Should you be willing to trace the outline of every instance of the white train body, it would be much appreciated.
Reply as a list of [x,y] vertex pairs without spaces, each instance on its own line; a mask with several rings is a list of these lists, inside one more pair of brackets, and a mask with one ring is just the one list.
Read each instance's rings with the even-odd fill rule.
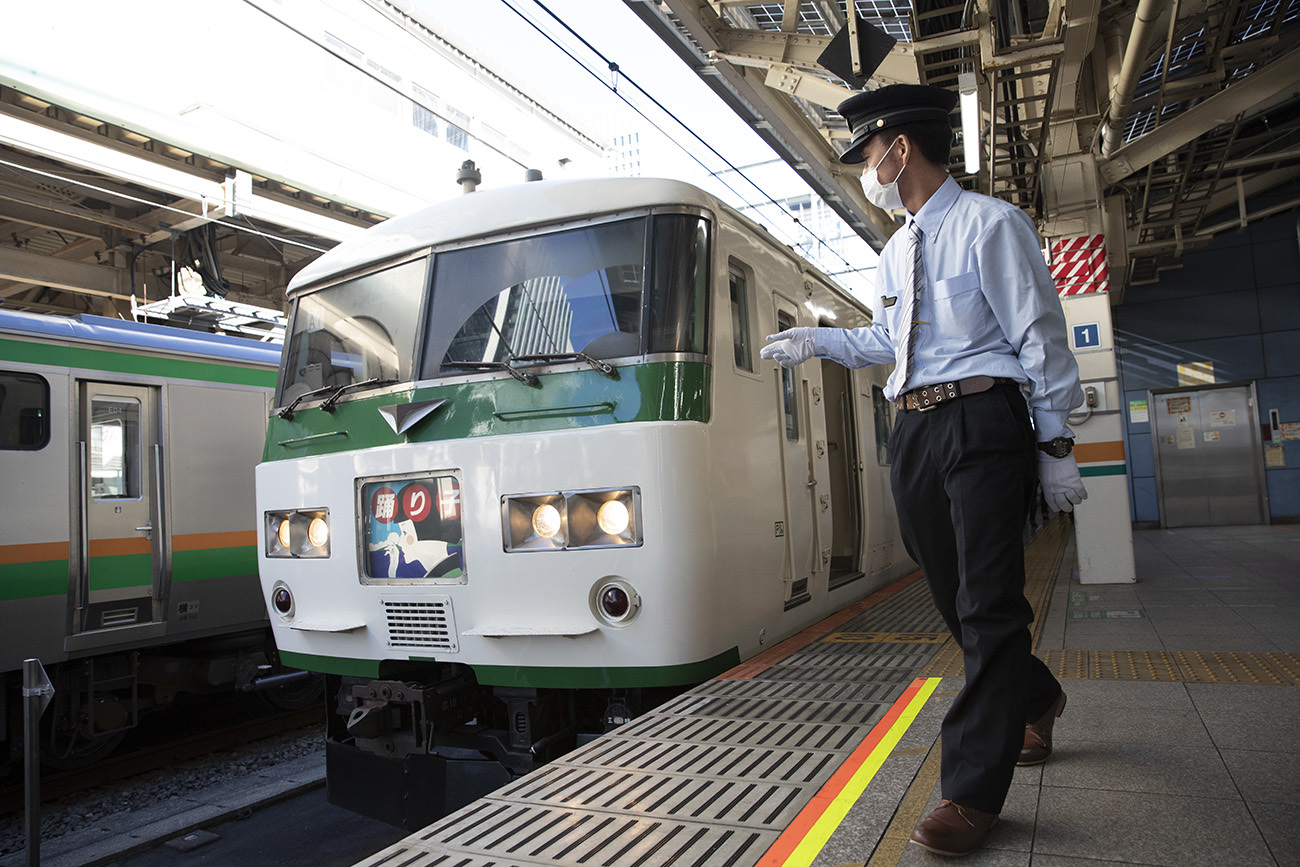
[[[381,225],[320,258],[290,285],[294,309],[257,487],[262,583],[285,664],[333,674],[340,698],[330,736],[331,798],[387,819],[380,779],[398,780],[397,764],[363,782],[361,755],[395,763],[461,760],[470,748],[518,774],[559,739],[588,729],[568,714],[545,711],[551,690],[598,694],[602,712],[632,691],[697,683],[750,657],[915,568],[901,549],[889,490],[886,441],[893,414],[881,392],[888,370],[851,371],[817,360],[787,372],[757,356],[764,336],[791,324],[855,326],[869,322],[869,312],[752,223],[695,187],[675,182],[636,179],[538,183],[466,196]],[[445,807],[473,792],[447,791]],[[427,818],[406,805],[404,820]]]

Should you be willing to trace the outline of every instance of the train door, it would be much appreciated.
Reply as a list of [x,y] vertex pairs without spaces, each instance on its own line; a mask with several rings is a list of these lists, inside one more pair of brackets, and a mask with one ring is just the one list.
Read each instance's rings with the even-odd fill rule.
[[163,529],[161,525],[160,444],[158,425],[158,390],[148,387],[82,381],[79,396],[80,428],[78,448],[82,531],[79,587],[74,599],[78,615],[74,620],[76,630],[83,633],[153,622],[159,618],[163,593]]
[[1266,490],[1261,459],[1260,432],[1253,383],[1153,391],[1148,396],[1155,444],[1157,484],[1162,527],[1256,524],[1267,523]]
[[860,553],[861,549],[862,507],[861,478],[862,468],[854,410],[855,402],[852,371],[833,361],[822,359],[821,368],[825,404],[827,476],[829,491],[819,495],[828,499],[830,528],[829,586],[833,588],[861,576]]
[[[800,374],[801,367],[791,368],[780,367],[777,400],[782,422],[779,426],[785,495],[785,522],[776,531],[786,539],[785,602],[787,610],[811,599],[809,589],[817,548],[815,537],[817,480],[809,446],[810,439],[806,382]],[[793,303],[778,297],[776,301],[776,319],[778,331],[793,327],[798,323]]]

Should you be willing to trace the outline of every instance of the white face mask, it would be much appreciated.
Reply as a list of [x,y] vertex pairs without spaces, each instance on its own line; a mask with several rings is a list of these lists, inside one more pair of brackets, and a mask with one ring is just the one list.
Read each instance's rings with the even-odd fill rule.
[[903,208],[904,204],[896,184],[907,164],[899,172],[894,181],[888,184],[881,184],[876,173],[879,166],[892,150],[899,139],[896,138],[878,162],[864,173],[862,183],[865,195],[869,202],[882,209],[887,210]]

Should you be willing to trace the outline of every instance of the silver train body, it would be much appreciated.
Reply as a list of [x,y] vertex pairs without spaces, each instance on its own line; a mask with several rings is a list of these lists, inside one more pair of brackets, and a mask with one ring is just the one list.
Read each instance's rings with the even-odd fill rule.
[[56,687],[54,702],[43,719],[42,744],[48,765],[75,766],[105,754],[137,720],[143,710],[169,702],[178,691],[206,691],[249,682],[275,658],[258,582],[253,472],[260,455],[279,348],[246,340],[88,316],[68,319],[0,311],[0,472],[5,498],[0,533],[0,663],[5,687],[0,697],[4,760],[11,757],[22,734],[21,669],[24,658],[40,659]]
[[262,581],[278,646],[286,664],[327,673],[334,687],[328,753],[331,800],[390,821],[417,825],[681,687],[719,674],[914,569],[899,541],[889,484],[888,443],[893,411],[881,392],[888,370],[852,370],[816,360],[787,372],[757,355],[764,336],[789,325],[857,326],[869,322],[869,311],[744,216],[693,186],[650,178],[536,183],[470,194],[380,225],[320,257],[290,284],[291,329],[257,483]]

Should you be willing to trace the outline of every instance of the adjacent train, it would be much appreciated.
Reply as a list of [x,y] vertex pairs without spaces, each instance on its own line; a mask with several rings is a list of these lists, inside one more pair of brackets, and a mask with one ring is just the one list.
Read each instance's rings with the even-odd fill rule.
[[472,193],[381,224],[313,261],[290,285],[291,319],[257,484],[260,572],[278,646],[285,663],[327,674],[329,799],[396,824],[419,826],[685,686],[717,675],[914,568],[899,541],[887,474],[893,408],[882,396],[887,370],[850,371],[828,361],[788,371],[758,357],[763,335],[794,325],[858,326],[870,321],[870,311],[749,219],[692,185],[652,178],[540,182]]
[[0,766],[18,758],[22,734],[21,668],[24,658],[41,659],[57,692],[41,723],[43,762],[53,767],[76,767],[107,754],[148,709],[167,704],[180,691],[202,692],[247,685],[279,670],[259,584],[253,472],[260,455],[280,347],[243,339],[89,316],[68,319],[0,310],[0,462],[4,519],[0,524],[0,747]]

